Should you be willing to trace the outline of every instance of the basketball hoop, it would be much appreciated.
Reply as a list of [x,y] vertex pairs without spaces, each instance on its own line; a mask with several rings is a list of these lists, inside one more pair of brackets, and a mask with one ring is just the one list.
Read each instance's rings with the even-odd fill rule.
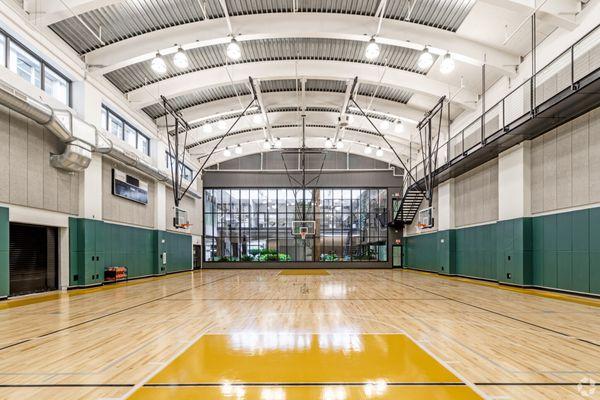
[[300,227],[299,232],[299,234],[302,240],[305,240],[308,233],[308,227]]
[[305,240],[307,236],[314,236],[316,229],[316,221],[292,221],[292,236],[299,237],[303,240]]
[[190,223],[187,223],[179,225],[179,228],[186,229],[187,229],[193,225],[193,224]]

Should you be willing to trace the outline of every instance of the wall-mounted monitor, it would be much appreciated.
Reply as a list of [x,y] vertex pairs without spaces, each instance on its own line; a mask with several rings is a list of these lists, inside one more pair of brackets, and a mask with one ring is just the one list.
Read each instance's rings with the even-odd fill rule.
[[138,203],[144,204],[148,204],[148,185],[146,182],[142,181],[137,178],[127,174],[124,172],[117,169],[113,169],[112,172],[113,183],[112,188],[112,194]]

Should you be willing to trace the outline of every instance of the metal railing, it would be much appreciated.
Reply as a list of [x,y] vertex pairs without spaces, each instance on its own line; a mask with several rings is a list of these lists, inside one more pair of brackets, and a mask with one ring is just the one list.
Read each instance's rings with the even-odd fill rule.
[[[459,132],[439,146],[437,165],[438,169],[446,166],[460,157],[467,155],[471,152],[484,146],[489,138],[504,134],[510,130],[512,123],[526,116],[532,117],[536,115],[537,108],[556,95],[567,89],[576,90],[581,80],[600,69],[600,24],[584,36],[533,75],[509,92],[506,96],[486,110]],[[410,166],[411,173],[418,181],[424,177],[423,170],[423,161]],[[405,191],[414,183],[407,180],[409,175],[405,173]]]

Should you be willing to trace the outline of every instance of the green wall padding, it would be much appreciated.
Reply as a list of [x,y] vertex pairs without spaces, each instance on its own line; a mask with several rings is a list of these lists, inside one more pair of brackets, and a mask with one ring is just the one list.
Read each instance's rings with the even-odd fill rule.
[[[525,286],[529,285],[587,293],[600,294],[600,208],[593,208],[582,210],[529,218],[521,218],[478,226],[408,237],[404,238],[404,265],[408,267],[443,273],[486,279]],[[448,245],[441,244],[440,238],[447,238]],[[449,265],[449,273],[440,269],[445,265]]]
[[[70,286],[84,286],[101,283],[104,278],[104,268],[110,266],[124,266],[128,268],[128,278],[133,278],[192,269],[192,235],[174,233],[108,223],[100,221],[78,218],[69,218],[70,244]],[[163,251],[167,252],[167,264],[163,265],[161,257]]]
[[441,272],[437,247],[438,237],[438,232],[430,233],[407,237],[404,240],[404,265],[424,270],[435,272]]
[[9,296],[9,212],[8,208],[0,207],[0,298]]

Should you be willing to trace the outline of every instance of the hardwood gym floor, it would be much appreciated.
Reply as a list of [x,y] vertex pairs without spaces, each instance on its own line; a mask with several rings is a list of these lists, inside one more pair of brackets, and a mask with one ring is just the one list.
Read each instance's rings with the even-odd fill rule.
[[93,289],[29,297],[0,303],[0,399],[211,399],[281,400],[406,399],[600,399],[600,390],[588,382],[600,382],[600,300],[517,289],[411,271],[387,270],[327,270],[328,274],[285,275],[275,270],[217,270],[180,274]]

